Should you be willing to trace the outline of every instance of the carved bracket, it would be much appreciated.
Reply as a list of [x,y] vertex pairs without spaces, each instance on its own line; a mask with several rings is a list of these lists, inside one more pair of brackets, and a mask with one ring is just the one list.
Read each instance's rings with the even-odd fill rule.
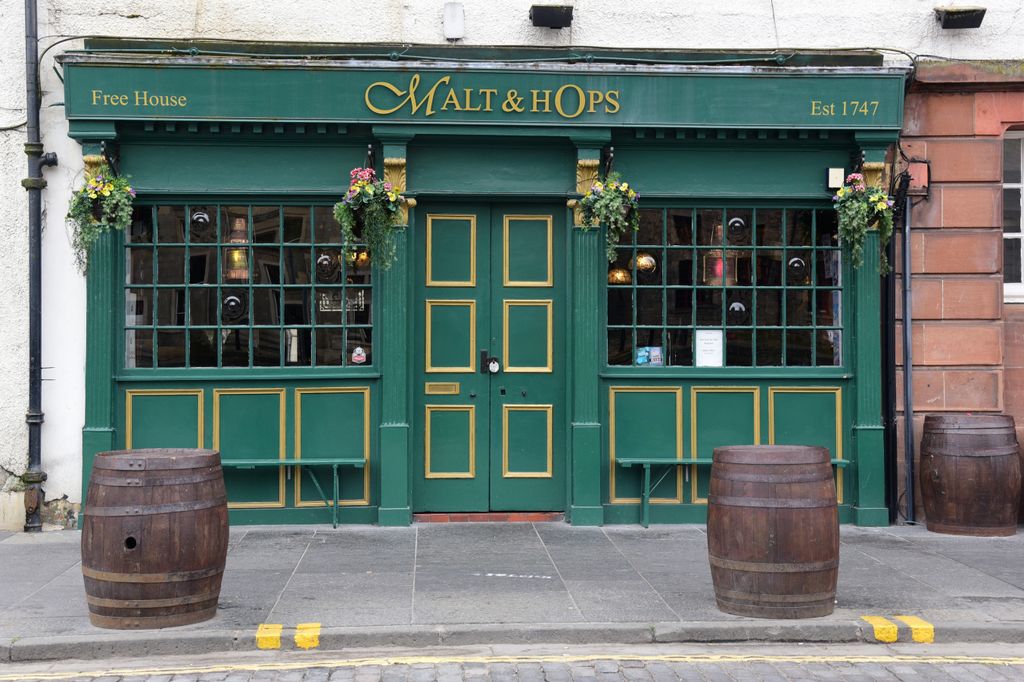
[[[582,195],[586,193],[590,188],[598,179],[598,174],[601,162],[597,159],[579,159],[577,163],[576,176],[576,188],[578,193]],[[593,227],[593,225],[587,225],[583,222],[582,213],[578,201],[572,200],[576,202],[569,206],[574,209],[574,223],[578,226],[582,226]]]
[[[406,158],[386,158],[384,160],[384,181],[390,183],[395,190],[402,193],[407,189]],[[401,208],[402,224],[407,225],[409,221],[409,214],[408,209],[416,205],[415,199],[409,198],[404,201]]]

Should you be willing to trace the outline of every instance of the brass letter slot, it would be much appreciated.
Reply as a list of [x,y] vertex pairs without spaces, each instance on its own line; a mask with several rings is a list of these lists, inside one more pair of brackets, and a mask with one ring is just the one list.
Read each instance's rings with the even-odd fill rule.
[[425,395],[459,395],[460,391],[460,383],[456,382],[425,382]]

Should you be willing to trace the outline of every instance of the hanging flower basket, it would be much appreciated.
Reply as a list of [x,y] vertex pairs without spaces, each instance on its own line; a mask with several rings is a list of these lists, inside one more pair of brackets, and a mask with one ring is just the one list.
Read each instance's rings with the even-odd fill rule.
[[886,275],[890,270],[885,250],[893,231],[893,202],[882,189],[866,185],[863,175],[858,172],[848,175],[843,185],[833,197],[838,219],[839,239],[848,246],[853,267],[860,267],[863,262],[863,244],[866,234],[870,228],[876,225],[879,233],[879,272]]
[[604,182],[596,181],[579,202],[584,230],[602,224],[606,227],[606,254],[609,262],[614,262],[616,258],[616,246],[628,230],[638,231],[639,227],[639,194],[625,182],[621,182],[617,173],[609,173]]
[[394,234],[397,228],[401,207],[405,200],[390,183],[378,180],[372,168],[356,167],[350,173],[350,184],[344,199],[334,206],[334,215],[341,227],[343,248],[354,252],[354,245],[357,241],[356,233],[359,229],[371,260],[382,270],[389,270],[395,259]]
[[131,224],[133,204],[136,194],[126,178],[115,176],[110,167],[104,164],[94,173],[86,173],[86,184],[73,194],[66,219],[73,229],[72,243],[78,268],[83,274],[87,271],[89,254],[93,245],[103,233],[112,229],[123,230]]

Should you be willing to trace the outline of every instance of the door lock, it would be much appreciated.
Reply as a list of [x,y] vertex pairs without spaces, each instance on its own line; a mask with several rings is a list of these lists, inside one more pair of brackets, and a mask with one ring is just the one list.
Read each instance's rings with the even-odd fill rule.
[[480,373],[487,374],[496,374],[500,372],[501,368],[499,359],[493,356],[489,356],[488,351],[485,349],[480,351]]

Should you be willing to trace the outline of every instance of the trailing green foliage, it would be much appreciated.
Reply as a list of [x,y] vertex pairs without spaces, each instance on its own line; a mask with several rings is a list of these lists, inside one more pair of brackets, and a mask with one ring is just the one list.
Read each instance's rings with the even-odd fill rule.
[[838,216],[839,239],[849,246],[852,265],[859,268],[863,262],[863,244],[866,234],[872,225],[877,225],[879,236],[879,272],[886,275],[890,270],[885,250],[893,232],[893,202],[881,188],[867,186],[862,174],[854,173],[847,176],[843,187],[839,189],[833,199]]
[[362,238],[372,261],[383,270],[389,269],[395,260],[395,248],[394,236],[401,206],[404,199],[389,183],[377,180],[375,172],[372,168],[354,168],[350,173],[350,186],[343,200],[334,206],[334,215],[341,227],[343,248],[351,251],[357,240],[356,230],[361,227]]
[[125,177],[117,177],[105,163],[94,174],[86,173],[86,184],[73,194],[66,219],[73,229],[72,244],[75,253],[76,265],[83,274],[87,272],[89,254],[93,245],[102,234],[110,229],[123,230],[131,224],[133,203],[136,193]]
[[618,174],[610,173],[604,182],[596,181],[582,198],[580,202],[584,230],[602,224],[606,226],[606,254],[609,262],[614,262],[616,257],[615,248],[627,230],[637,231],[639,227],[639,194],[625,182],[620,182]]

